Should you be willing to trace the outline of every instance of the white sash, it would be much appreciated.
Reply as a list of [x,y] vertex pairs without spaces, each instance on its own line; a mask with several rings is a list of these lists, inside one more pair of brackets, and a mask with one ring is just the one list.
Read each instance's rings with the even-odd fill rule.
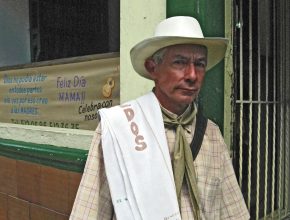
[[106,173],[108,180],[115,213],[118,220],[181,220],[176,194],[174,180],[161,111],[158,101],[153,93],[150,93],[137,99],[137,100],[128,102],[120,106],[116,106],[109,109],[104,109],[100,110],[102,133],[102,143]]

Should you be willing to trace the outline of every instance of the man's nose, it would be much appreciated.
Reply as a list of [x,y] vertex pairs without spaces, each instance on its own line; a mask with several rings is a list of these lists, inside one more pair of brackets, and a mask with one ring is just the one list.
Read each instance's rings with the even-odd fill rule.
[[192,62],[187,65],[185,76],[187,80],[188,79],[194,81],[195,81],[197,77],[196,70],[194,63],[193,64]]

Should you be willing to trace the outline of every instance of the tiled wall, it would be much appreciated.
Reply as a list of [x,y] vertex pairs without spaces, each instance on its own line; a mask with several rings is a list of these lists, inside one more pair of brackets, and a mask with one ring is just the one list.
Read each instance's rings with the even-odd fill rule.
[[63,220],[68,219],[73,203],[81,177],[81,173],[73,172],[54,168],[34,163],[12,159],[0,156],[0,220]]

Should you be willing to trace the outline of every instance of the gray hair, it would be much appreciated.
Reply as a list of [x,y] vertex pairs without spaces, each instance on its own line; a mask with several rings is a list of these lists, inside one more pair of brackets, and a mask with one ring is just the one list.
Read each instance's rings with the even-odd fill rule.
[[153,60],[156,64],[158,64],[162,63],[164,57],[165,51],[166,53],[167,48],[162,48],[157,51],[151,56]]

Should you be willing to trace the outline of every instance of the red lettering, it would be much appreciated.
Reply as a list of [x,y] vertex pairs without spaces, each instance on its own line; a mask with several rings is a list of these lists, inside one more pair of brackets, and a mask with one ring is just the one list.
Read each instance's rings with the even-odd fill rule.
[[138,135],[139,131],[137,124],[134,122],[132,122],[131,125],[131,129],[132,133],[136,136]]
[[146,149],[147,147],[147,145],[144,141],[143,143],[144,137],[142,135],[138,135],[137,137],[136,135],[135,141],[138,145],[142,145],[141,146],[137,146],[134,148],[138,151],[142,151]]
[[128,122],[130,122],[134,117],[134,111],[130,108],[126,108],[128,109],[124,109],[124,112],[127,118]]
[[[133,121],[130,123],[131,132],[136,136],[135,138],[135,142],[137,145],[136,147],[135,145],[135,150],[140,151],[146,150],[147,146],[146,142],[142,141],[144,140],[144,137],[142,135],[138,135],[139,131],[138,125],[133,120],[134,116],[134,112],[132,108],[129,107],[132,105],[126,104],[128,105],[123,105],[120,107],[124,108],[123,110],[125,114],[128,121],[128,122]],[[128,107],[130,108],[127,108]]]

